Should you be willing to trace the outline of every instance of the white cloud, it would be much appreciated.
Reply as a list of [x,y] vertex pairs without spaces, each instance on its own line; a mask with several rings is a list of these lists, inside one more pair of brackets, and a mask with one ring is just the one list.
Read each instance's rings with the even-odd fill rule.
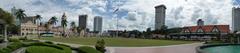
[[[119,18],[119,29],[125,30],[132,30],[136,29],[140,30],[144,30],[149,27],[154,28],[155,9],[153,8],[157,5],[163,4],[167,7],[166,14],[166,25],[170,27],[179,27],[183,26],[196,25],[196,20],[200,18],[204,20],[206,24],[230,24],[231,26],[231,10],[233,5],[232,4],[232,0],[66,0],[68,4],[61,4],[55,3],[50,0],[1,0],[0,5],[0,7],[8,11],[14,6],[18,8],[22,8],[22,9],[26,10],[26,14],[32,16],[38,14],[42,15],[44,17],[43,21],[49,20],[48,19],[53,16],[56,16],[60,18],[63,13],[66,12],[68,19],[69,22],[73,21],[78,22],[78,15],[84,14],[88,14],[88,26],[91,30],[93,27],[93,17],[96,15],[101,15],[104,19],[103,26],[104,30],[111,29],[116,29],[116,14],[110,14],[117,8],[119,8],[119,11],[127,11],[128,15],[122,15],[122,18]],[[107,9],[107,5],[112,5],[113,9]],[[97,12],[93,11],[93,9],[96,9],[101,13],[99,14]],[[32,4],[36,2],[41,4],[36,5]],[[100,14],[105,14],[103,13],[110,13],[106,15],[102,15]],[[112,2],[114,2],[109,4],[108,1]],[[66,7],[62,5],[66,5],[68,7]]]
[[[125,4],[126,5],[121,6],[121,9],[131,11],[137,11],[135,12],[139,13],[143,12],[146,13],[146,18],[150,20],[147,21],[151,21],[154,20],[154,16],[155,12],[154,6],[158,5],[163,4],[167,7],[166,14],[166,25],[168,25],[170,27],[179,27],[183,26],[196,25],[196,20],[201,18],[202,19],[204,20],[206,24],[227,24],[231,25],[231,14],[232,4],[232,0],[130,0],[130,1]],[[142,25],[142,26],[149,27],[153,27],[154,23],[155,22],[147,22]],[[135,21],[137,22],[132,22],[135,23],[140,23],[143,21]],[[134,26],[137,27],[138,29],[142,29],[142,27]],[[142,19],[144,18],[134,17],[137,19]],[[137,14],[140,15],[144,15],[142,14]],[[147,25],[150,24],[152,25]],[[146,29],[145,27],[144,29]]]

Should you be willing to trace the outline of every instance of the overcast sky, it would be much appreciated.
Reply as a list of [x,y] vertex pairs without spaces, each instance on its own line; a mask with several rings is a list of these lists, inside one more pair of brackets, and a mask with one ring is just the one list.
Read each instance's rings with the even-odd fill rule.
[[[141,30],[145,30],[145,29],[150,27],[154,29],[155,10],[154,7],[155,6],[163,4],[167,7],[166,14],[166,25],[171,28],[173,27],[177,27],[190,26],[196,25],[196,21],[199,19],[203,19],[205,22],[205,24],[226,24],[231,25],[232,20],[231,15],[232,7],[236,7],[240,1],[238,0],[186,0],[0,0],[0,8],[2,8],[5,10],[10,11],[12,7],[20,8],[25,10],[26,12],[25,13],[29,16],[33,16],[37,14],[39,14],[43,17],[42,21],[45,22],[50,18],[55,15],[60,20],[61,15],[65,12],[67,16],[69,23],[73,21],[77,23],[78,21],[78,15],[87,14],[88,18],[87,26],[91,31],[93,28],[93,17],[96,16],[102,16],[103,18],[103,29],[105,30],[112,29],[116,29],[116,26],[120,26],[119,27],[119,29],[125,30],[135,30],[133,29]],[[120,19],[119,20],[119,24],[117,25],[116,24],[116,18]],[[113,13],[115,9],[120,9],[115,13]],[[61,24],[59,22],[57,25]]]

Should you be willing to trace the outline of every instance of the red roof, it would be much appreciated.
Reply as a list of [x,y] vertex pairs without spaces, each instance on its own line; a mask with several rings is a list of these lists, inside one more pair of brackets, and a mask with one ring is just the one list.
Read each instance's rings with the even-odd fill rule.
[[226,33],[230,32],[229,25],[205,25],[203,26],[192,26],[184,27],[185,29],[183,30],[189,29],[191,33],[192,32],[197,32],[198,29],[201,29],[205,32],[212,32],[212,31],[215,27],[221,32]]

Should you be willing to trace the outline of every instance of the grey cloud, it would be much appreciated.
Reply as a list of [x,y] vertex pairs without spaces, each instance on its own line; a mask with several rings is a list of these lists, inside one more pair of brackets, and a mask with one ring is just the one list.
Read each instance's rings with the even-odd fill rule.
[[198,17],[202,16],[201,13],[201,11],[203,10],[195,8],[196,9],[193,13],[191,19],[192,22],[194,22],[198,19],[200,18]]
[[175,15],[172,15],[176,17],[174,17],[176,20],[184,18],[181,14],[182,10],[183,12],[183,7],[181,6],[175,9],[174,8],[174,13],[173,14]]
[[218,23],[218,19],[211,14],[210,11],[211,10],[205,10],[205,14],[206,22],[208,22],[210,24],[217,24]]
[[129,12],[126,19],[127,19],[131,21],[136,21],[136,13],[132,12]]

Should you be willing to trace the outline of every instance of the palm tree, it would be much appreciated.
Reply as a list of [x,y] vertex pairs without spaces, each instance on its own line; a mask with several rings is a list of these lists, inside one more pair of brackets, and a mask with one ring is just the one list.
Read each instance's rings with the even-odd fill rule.
[[74,21],[69,24],[71,24],[71,28],[75,28],[76,26],[75,22]]
[[63,28],[63,33],[65,36],[66,31],[65,31],[67,26],[67,22],[68,23],[66,19],[61,21],[61,25]]
[[[18,9],[17,12],[15,14],[18,20],[19,19],[20,22],[20,29],[21,29],[21,24],[23,19],[25,19],[26,15],[24,12],[26,12],[23,10],[22,9]],[[20,33],[21,36],[23,35]],[[21,31],[20,31],[21,32]]]
[[4,28],[4,37],[5,35],[4,41],[8,42],[6,41],[8,41],[7,38],[7,29],[9,25],[13,25],[14,23],[14,17],[9,13],[0,8],[0,20],[3,25],[5,25]]
[[71,24],[72,32],[76,32],[76,25],[74,21],[73,21],[69,24]]
[[38,20],[39,25],[42,18],[41,15],[36,15],[36,20]]
[[63,26],[63,34],[65,37],[66,30],[65,32],[67,24],[68,22],[67,23],[65,12],[62,16],[61,23],[62,28]]
[[[42,19],[41,15],[36,15],[36,19],[38,24],[38,26],[40,26],[41,19]],[[38,38],[40,38],[40,36],[39,27],[36,29],[38,29]]]
[[57,17],[53,16],[54,17],[50,18],[49,23],[52,25],[54,25],[58,22]]

